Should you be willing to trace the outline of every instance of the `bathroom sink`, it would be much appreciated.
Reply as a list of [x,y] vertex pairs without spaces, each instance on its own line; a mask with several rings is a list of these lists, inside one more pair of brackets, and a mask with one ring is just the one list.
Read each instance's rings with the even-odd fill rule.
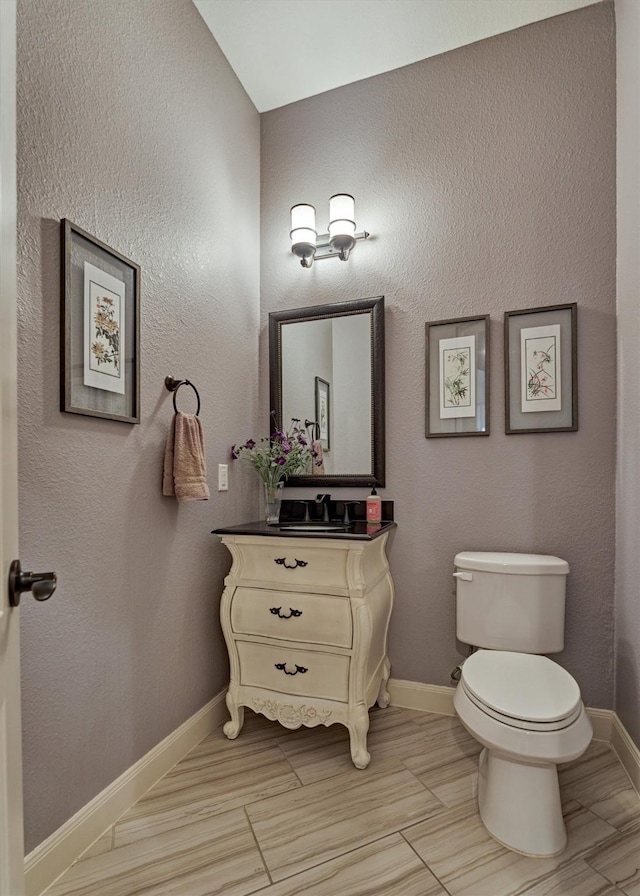
[[313,532],[343,532],[347,531],[347,527],[342,524],[338,523],[308,522],[301,522],[297,523],[284,523],[279,525],[279,530],[284,531]]

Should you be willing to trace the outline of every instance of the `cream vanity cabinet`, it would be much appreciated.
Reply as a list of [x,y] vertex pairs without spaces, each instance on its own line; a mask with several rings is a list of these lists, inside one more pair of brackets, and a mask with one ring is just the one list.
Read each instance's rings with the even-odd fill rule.
[[[245,706],[289,728],[340,723],[349,729],[351,755],[355,767],[366,768],[371,758],[367,750],[368,710],[375,702],[384,707],[389,703],[387,684],[390,673],[387,640],[394,591],[385,550],[389,531],[364,539],[243,534],[228,530],[215,530],[234,558],[221,600],[221,623],[230,658],[230,683],[226,699],[231,718],[223,727],[226,737],[237,738],[243,724]],[[386,524],[386,531],[396,524]]]

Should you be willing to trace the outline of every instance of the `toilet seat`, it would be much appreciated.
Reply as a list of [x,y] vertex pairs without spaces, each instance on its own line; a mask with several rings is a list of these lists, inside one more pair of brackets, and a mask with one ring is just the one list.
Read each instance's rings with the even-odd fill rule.
[[460,685],[471,702],[483,713],[510,727],[534,731],[558,731],[571,725],[580,715],[583,709],[579,687],[571,675],[560,666],[544,656],[503,651],[479,650],[463,663]]
[[462,682],[462,688],[468,698],[480,711],[502,723],[511,727],[523,730],[542,732],[550,732],[562,730],[570,725],[579,717],[582,710],[581,703],[570,715],[564,719],[547,722],[536,722],[514,717],[499,713],[484,703],[469,691]]

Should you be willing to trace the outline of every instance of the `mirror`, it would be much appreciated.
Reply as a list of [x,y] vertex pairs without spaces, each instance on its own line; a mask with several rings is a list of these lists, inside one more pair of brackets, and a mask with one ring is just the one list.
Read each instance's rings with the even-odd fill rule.
[[271,405],[281,426],[287,427],[292,418],[299,418],[322,448],[321,457],[324,471],[289,477],[285,486],[385,486],[384,357],[384,296],[366,299],[277,312],[269,314],[270,394]]

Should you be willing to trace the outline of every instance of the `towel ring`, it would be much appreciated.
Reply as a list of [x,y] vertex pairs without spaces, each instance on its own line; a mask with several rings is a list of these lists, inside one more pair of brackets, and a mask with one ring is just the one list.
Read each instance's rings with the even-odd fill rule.
[[196,416],[199,416],[200,408],[200,397],[197,389],[193,383],[187,379],[183,380],[178,380],[168,375],[165,379],[165,386],[167,390],[173,393],[173,402],[174,412],[178,413],[176,401],[177,393],[178,389],[183,385],[188,385],[194,390],[197,400],[197,405]]
[[320,436],[320,425],[318,422],[306,419],[305,420],[305,428],[310,429],[308,428],[313,427],[313,433],[312,439],[319,440]]

